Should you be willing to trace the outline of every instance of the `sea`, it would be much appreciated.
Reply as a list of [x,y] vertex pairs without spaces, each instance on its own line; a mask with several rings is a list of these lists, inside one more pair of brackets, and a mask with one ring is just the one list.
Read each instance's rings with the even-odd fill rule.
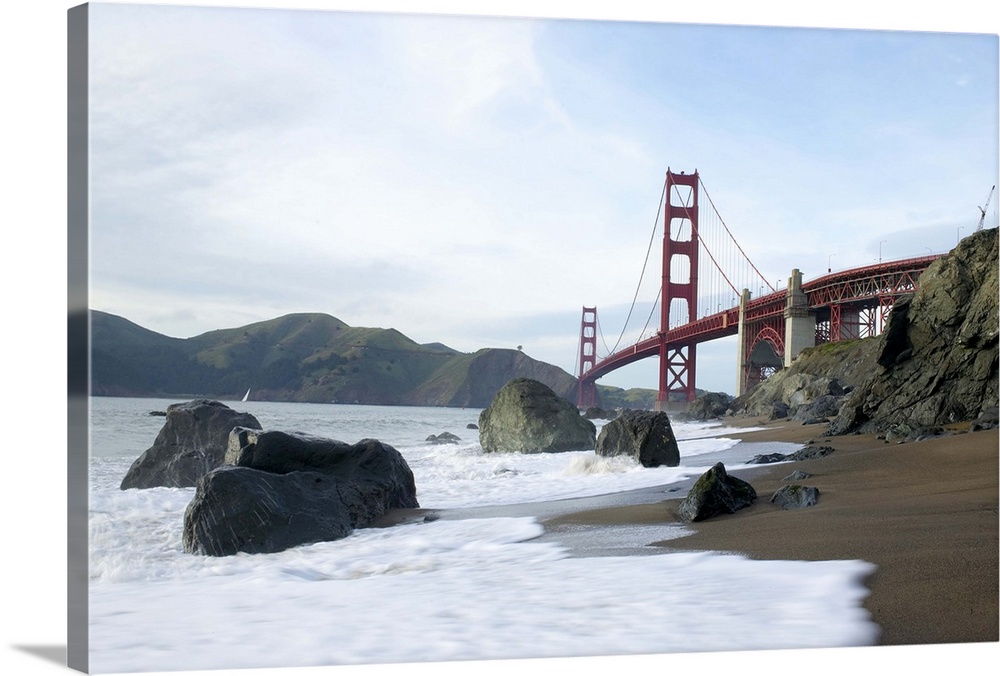
[[[351,443],[373,437],[398,448],[413,471],[421,508],[436,517],[405,519],[392,527],[360,529],[342,540],[296,547],[279,553],[215,557],[187,554],[182,549],[183,516],[194,488],[119,489],[129,465],[153,442],[165,419],[157,413],[178,400],[96,397],[90,402],[89,529],[89,640],[91,673],[123,673],[439,662],[857,646],[873,645],[878,631],[862,604],[873,565],[863,561],[757,561],[730,552],[672,552],[654,544],[683,536],[686,530],[666,517],[661,525],[544,527],[544,520],[582,508],[656,502],[677,496],[717,461],[736,474],[754,454],[798,450],[793,444],[746,444],[731,437],[734,428],[715,423],[672,421],[682,457],[679,467],[645,468],[629,458],[600,458],[593,450],[550,454],[484,453],[478,441],[478,409],[225,401],[230,407],[253,414],[264,428],[303,432]],[[436,445],[427,438],[447,431],[460,437],[459,443]]]

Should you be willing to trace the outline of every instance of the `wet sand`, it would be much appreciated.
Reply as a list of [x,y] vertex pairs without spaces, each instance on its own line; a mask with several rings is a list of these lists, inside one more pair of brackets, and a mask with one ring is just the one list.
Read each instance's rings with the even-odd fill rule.
[[[863,560],[876,564],[878,570],[865,581],[871,592],[864,605],[881,630],[880,645],[998,642],[998,528],[998,484],[1000,440],[996,430],[968,433],[960,426],[948,430],[955,433],[918,442],[888,443],[871,435],[823,437],[823,427],[742,419],[729,422],[739,427],[764,426],[763,430],[732,435],[747,442],[810,442],[836,449],[824,458],[731,472],[753,484],[759,496],[755,504],[734,514],[686,525],[692,534],[656,544],[668,550],[703,550],[740,553],[755,559],[815,560]],[[676,508],[686,490],[667,495],[662,492],[625,504],[577,509],[541,519],[550,532],[584,527],[646,525],[677,521]],[[820,489],[818,504],[801,510],[781,510],[768,501],[795,468],[811,473],[813,477],[797,482]]]

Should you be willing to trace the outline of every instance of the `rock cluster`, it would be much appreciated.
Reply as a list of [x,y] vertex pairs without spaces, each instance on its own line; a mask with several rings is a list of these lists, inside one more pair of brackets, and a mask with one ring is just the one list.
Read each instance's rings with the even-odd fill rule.
[[393,508],[418,508],[413,474],[400,453],[392,447],[370,438],[351,445],[339,441],[295,433],[237,428],[231,431],[224,465],[204,475],[197,483],[195,495],[184,514],[183,549],[190,553],[221,556],[239,553],[272,553],[303,544],[343,538],[357,528],[366,527]]
[[199,399],[169,406],[165,413],[165,422],[152,445],[134,461],[121,482],[120,489],[163,487],[193,487],[200,477],[222,463],[227,449],[230,431],[236,427],[260,429],[260,424],[252,414],[238,412],[218,401]]
[[488,407],[481,412],[479,419],[480,444],[485,452],[511,452],[530,453],[593,450],[596,443],[596,426],[581,415],[573,404],[559,396],[543,383],[530,379],[520,378],[509,381],[497,393]]
[[[852,389],[850,385],[844,386],[838,378],[796,370],[794,365],[789,369],[779,373],[766,380],[742,397],[732,400],[731,409],[736,415],[755,416],[765,416],[772,420],[788,418],[810,423],[822,421],[838,414],[844,395]],[[803,360],[800,367],[809,361]]]
[[460,437],[450,432],[443,432],[437,435],[431,435],[427,437],[425,441],[436,445],[447,444],[456,444],[461,441]]
[[[693,522],[735,512],[751,505],[757,498],[756,490],[747,482],[728,474],[720,461],[698,479],[678,508],[678,515],[682,521]],[[777,489],[770,499],[770,503],[785,510],[805,508],[817,504],[820,492],[816,487],[792,483]],[[823,458],[833,452],[834,448],[823,446],[809,446],[791,454],[774,453],[756,456],[746,464],[754,464]],[[797,469],[783,480],[796,482],[810,478],[811,474]]]
[[625,455],[632,457],[645,467],[669,466],[673,467],[679,465],[680,459],[678,445],[666,412],[638,411],[625,411],[618,417],[604,425],[596,441],[596,453],[600,456],[610,456]]
[[165,423],[152,447],[139,456],[125,475],[120,488],[195,487],[195,495],[185,512],[183,538],[184,551],[219,556],[239,553],[268,553],[303,544],[341,538],[383,516],[389,509],[418,507],[414,477],[403,456],[391,446],[369,439],[353,444],[296,433],[263,430],[255,417],[211,400],[195,400],[167,407]]

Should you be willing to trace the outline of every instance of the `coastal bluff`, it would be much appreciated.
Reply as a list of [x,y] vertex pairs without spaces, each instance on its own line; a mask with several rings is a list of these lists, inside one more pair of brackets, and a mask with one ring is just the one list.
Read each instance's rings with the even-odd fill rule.
[[998,297],[998,229],[981,230],[965,238],[952,252],[933,263],[920,277],[916,293],[896,303],[883,332],[877,339],[873,348],[876,366],[860,386],[850,393],[831,426],[831,433],[878,432],[905,426],[913,429],[928,428],[975,419],[998,407]]
[[938,432],[944,425],[970,421],[979,427],[996,425],[998,404],[998,297],[998,229],[987,229],[965,237],[953,251],[932,263],[919,278],[915,292],[896,301],[882,333],[874,337],[821,344],[803,351],[794,362],[730,403],[726,416],[798,420],[807,424],[827,424],[829,435],[880,433],[891,439],[916,439]]

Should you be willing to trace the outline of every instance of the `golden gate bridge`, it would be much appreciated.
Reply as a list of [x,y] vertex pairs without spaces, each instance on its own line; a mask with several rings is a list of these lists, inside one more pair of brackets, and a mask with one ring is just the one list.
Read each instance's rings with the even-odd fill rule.
[[[643,276],[652,253],[655,236],[662,226],[660,286],[641,337],[622,348],[625,327],[612,348],[608,348],[599,325],[596,307],[583,306],[580,331],[578,370],[578,406],[585,408],[596,403],[596,380],[614,370],[648,357],[659,357],[657,408],[665,408],[671,399],[694,401],[697,344],[733,335],[737,336],[736,396],[789,363],[804,349],[822,343],[873,336],[880,332],[896,299],[916,291],[919,275],[943,253],[896,260],[835,272],[804,283],[799,269],[793,270],[783,290],[770,284],[745,253],[711,201],[698,174],[674,173],[668,169],[660,204],[643,267]],[[636,306],[639,291],[638,286],[625,322],[626,328]],[[598,357],[597,344],[599,334],[606,347],[604,356]],[[658,325],[651,327],[656,308],[660,308]]]

